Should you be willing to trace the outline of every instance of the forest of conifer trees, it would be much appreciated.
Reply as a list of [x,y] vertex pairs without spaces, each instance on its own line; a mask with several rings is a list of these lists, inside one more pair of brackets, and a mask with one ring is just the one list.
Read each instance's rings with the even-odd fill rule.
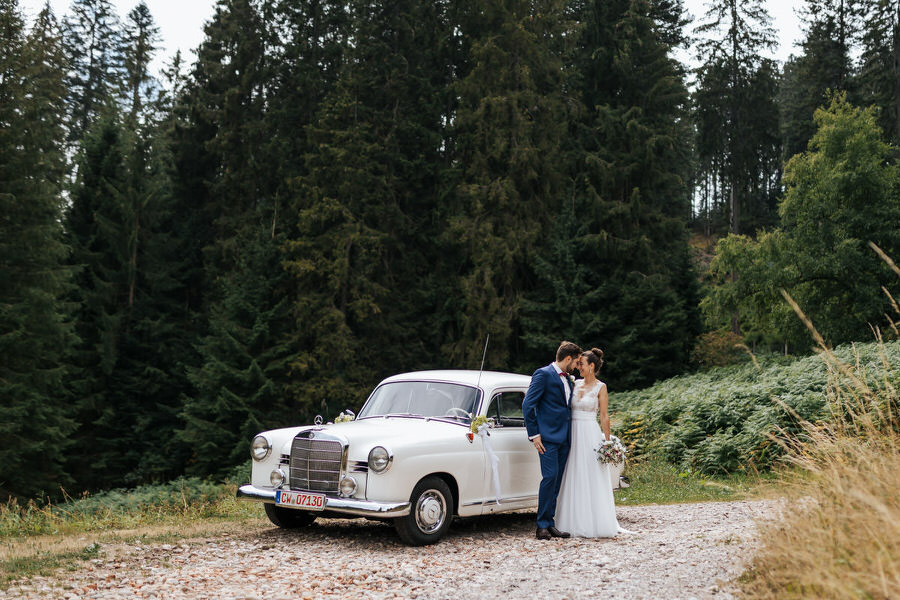
[[[548,361],[561,338],[605,349],[604,378],[614,390],[633,389],[698,367],[696,348],[729,335],[760,350],[806,353],[805,333],[782,301],[781,288],[822,318],[822,329],[833,344],[871,338],[870,322],[883,320],[888,273],[869,243],[900,259],[900,174],[896,166],[900,116],[900,0],[803,0],[803,43],[784,65],[769,58],[776,39],[762,0],[725,0],[690,22],[680,0],[218,0],[193,64],[170,56],[162,73],[149,70],[160,46],[159,31],[146,2],[119,16],[109,0],[74,0],[64,16],[45,10],[27,20],[16,0],[0,0],[0,499],[138,485],[188,474],[222,479],[247,459],[247,441],[259,430],[358,408],[375,382],[392,373],[429,368],[478,368],[486,336],[491,335],[485,368],[529,373]],[[674,57],[687,49],[696,60],[690,68]]]

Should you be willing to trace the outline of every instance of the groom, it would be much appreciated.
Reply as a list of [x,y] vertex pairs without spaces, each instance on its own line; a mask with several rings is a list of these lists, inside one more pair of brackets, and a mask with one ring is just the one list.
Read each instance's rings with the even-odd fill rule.
[[569,376],[582,350],[575,343],[563,341],[557,350],[556,361],[545,367],[538,369],[533,375],[522,405],[527,433],[539,454],[542,478],[539,490],[536,537],[541,540],[555,537],[568,538],[571,534],[558,530],[554,525],[557,498],[570,446],[570,421],[569,402],[573,389]]

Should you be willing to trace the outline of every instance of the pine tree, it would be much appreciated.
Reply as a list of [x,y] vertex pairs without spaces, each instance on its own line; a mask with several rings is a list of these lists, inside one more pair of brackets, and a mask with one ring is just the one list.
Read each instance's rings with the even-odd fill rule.
[[860,65],[857,81],[860,103],[864,105],[874,104],[880,108],[879,120],[882,128],[896,146],[900,141],[900,4],[895,0],[864,0],[863,5],[863,24]]
[[459,101],[452,132],[456,186],[448,208],[447,251],[458,257],[454,270],[458,278],[453,320],[443,333],[446,341],[441,351],[450,363],[462,367],[479,366],[485,337],[491,335],[490,367],[507,369],[514,363],[518,345],[520,304],[523,290],[528,289],[534,252],[547,243],[546,236],[565,199],[567,190],[561,154],[568,120],[562,54],[568,25],[564,19],[564,2],[491,1],[466,4],[468,11],[462,15],[461,33],[468,38],[470,69],[456,85]]
[[525,343],[534,362],[558,334],[604,348],[608,358],[608,379],[613,385],[631,387],[682,371],[681,358],[691,346],[697,329],[695,277],[690,266],[685,228],[689,214],[689,130],[687,126],[687,94],[681,68],[672,57],[667,24],[680,21],[680,13],[655,13],[653,4],[637,0],[586,3],[576,17],[583,25],[572,51],[572,61],[580,75],[579,89],[585,110],[573,124],[575,147],[570,151],[573,191],[561,225],[555,225],[550,252],[538,258],[536,272],[539,282],[526,305]]
[[[437,254],[435,221],[440,190],[442,123],[450,74],[439,52],[440,40],[449,33],[442,4],[411,2],[389,3],[372,12],[367,2],[352,2],[353,43],[337,85],[321,106],[316,122],[308,129],[311,153],[307,156],[308,175],[302,177],[293,210],[298,214],[298,231],[290,241],[288,267],[297,284],[295,308],[300,353],[295,360],[294,398],[306,400],[305,410],[337,411],[346,407],[358,408],[364,394],[379,378],[401,369],[419,368],[435,355],[434,331],[430,327],[429,287],[438,274],[431,272]],[[377,347],[388,349],[360,361],[360,349]],[[339,381],[334,378],[335,369],[343,375]]]
[[67,317],[69,310],[62,298],[70,284],[70,272],[65,265],[67,251],[60,231],[61,187],[65,167],[63,117],[60,107],[66,91],[63,81],[66,65],[63,56],[59,28],[48,7],[40,12],[29,36],[25,35],[23,20],[15,0],[0,0],[0,205],[0,392],[0,496],[32,496],[42,491],[53,494],[70,481],[64,465],[73,426],[63,379],[66,373],[66,353],[75,340]]
[[784,154],[785,160],[803,151],[815,131],[813,114],[816,109],[826,103],[829,91],[847,91],[852,102],[856,100],[855,82],[851,54],[861,36],[861,0],[806,0],[801,14],[805,28],[805,38],[801,45],[804,52],[790,65],[794,75],[790,81],[795,87],[784,86],[785,96],[782,102],[783,120],[788,126],[784,132]]
[[68,104],[69,141],[77,145],[88,129],[119,92],[121,71],[120,38],[120,25],[118,16],[109,0],[73,0],[69,14],[63,19],[63,36],[70,68],[67,82],[69,91]]
[[760,1],[744,2],[728,0],[718,5],[711,5],[704,22],[696,30],[701,37],[698,47],[697,89],[694,95],[694,111],[697,134],[696,146],[702,208],[709,233],[720,218],[727,217],[728,230],[737,233],[767,224],[773,218],[774,198],[779,184],[781,152],[778,136],[778,113],[775,101],[777,90],[777,67],[762,54],[774,47],[774,32],[769,14]]

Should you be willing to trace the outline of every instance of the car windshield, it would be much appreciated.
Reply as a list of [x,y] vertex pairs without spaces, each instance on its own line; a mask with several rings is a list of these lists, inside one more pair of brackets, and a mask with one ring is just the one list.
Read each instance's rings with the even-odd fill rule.
[[452,383],[417,381],[387,383],[380,386],[374,391],[360,412],[359,418],[392,415],[408,415],[447,418],[469,423],[476,406],[478,393],[475,388]]

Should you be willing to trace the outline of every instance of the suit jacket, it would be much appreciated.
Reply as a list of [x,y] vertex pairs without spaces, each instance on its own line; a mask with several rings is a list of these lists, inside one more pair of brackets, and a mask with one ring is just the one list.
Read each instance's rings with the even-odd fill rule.
[[559,443],[569,443],[570,412],[566,397],[566,391],[564,386],[569,386],[569,396],[572,392],[572,387],[568,377],[561,377],[556,371],[552,363],[535,371],[523,401],[522,407],[528,436],[541,435],[542,442]]

